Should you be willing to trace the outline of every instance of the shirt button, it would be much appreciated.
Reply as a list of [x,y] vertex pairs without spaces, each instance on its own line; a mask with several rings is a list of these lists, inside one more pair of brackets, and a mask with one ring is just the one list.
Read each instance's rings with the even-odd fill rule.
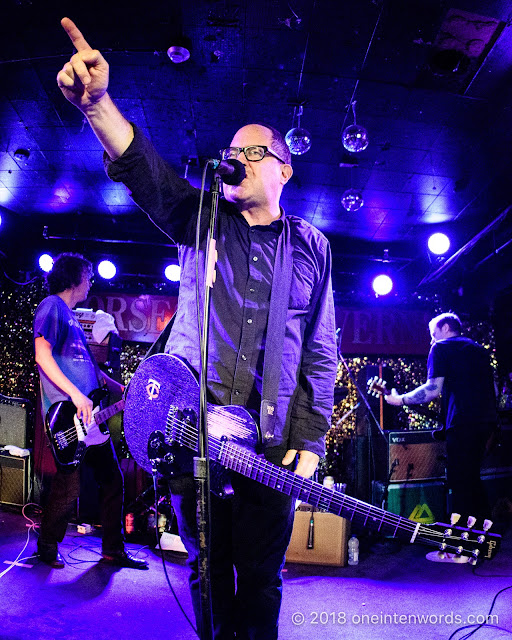
[[255,292],[255,289],[254,288],[250,288],[250,292],[253,293]]
[[245,361],[247,360],[247,357],[246,356],[242,354],[241,357],[242,360]]
[[240,394],[240,392],[237,388],[234,392],[235,397],[236,396],[239,396]]
[[258,257],[256,256],[255,256],[251,259],[255,262],[259,261],[258,260]]
[[248,324],[252,324],[253,320],[249,318],[247,321]]

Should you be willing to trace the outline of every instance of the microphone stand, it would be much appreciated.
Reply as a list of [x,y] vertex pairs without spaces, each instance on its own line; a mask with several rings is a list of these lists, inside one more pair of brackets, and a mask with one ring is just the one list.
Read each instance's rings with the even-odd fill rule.
[[207,382],[208,350],[211,292],[214,281],[215,259],[215,241],[216,221],[220,191],[220,176],[215,174],[212,180],[210,191],[212,198],[208,233],[207,237],[205,254],[206,258],[203,321],[203,326],[200,349],[201,351],[200,394],[198,428],[198,454],[194,459],[194,476],[196,491],[198,538],[199,551],[198,564],[200,599],[200,621],[199,636],[201,640],[213,640],[213,628],[210,575],[210,482],[208,446],[207,405]]
[[[351,380],[358,392],[360,397],[367,409],[368,413],[373,419],[378,427],[378,431],[385,439],[385,435],[381,429],[380,424],[371,408],[364,392],[363,393],[341,352],[341,331],[337,329],[336,336],[337,334],[336,344],[338,360],[340,362],[344,365],[350,380]],[[372,474],[370,462],[372,457],[371,428],[370,420],[367,425],[368,453],[368,492],[371,492],[371,478]],[[358,485],[359,472],[357,462],[357,453],[354,446],[352,459],[353,465],[353,480],[354,486]],[[370,496],[364,496],[367,498]]]

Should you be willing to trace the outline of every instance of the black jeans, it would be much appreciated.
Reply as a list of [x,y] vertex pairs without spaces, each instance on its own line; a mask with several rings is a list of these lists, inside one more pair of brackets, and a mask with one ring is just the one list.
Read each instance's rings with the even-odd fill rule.
[[[293,526],[294,510],[294,499],[247,478],[233,474],[234,497],[222,500],[212,494],[211,509],[212,527],[210,553],[210,568],[214,633],[215,640],[232,640],[236,631],[236,640],[275,640],[278,635],[278,621],[282,595],[282,569]],[[188,563],[191,571],[189,581],[196,620],[200,625],[197,533],[196,520],[196,506],[194,480],[189,474],[170,479],[173,506],[176,512],[180,535],[189,554]],[[266,457],[276,464],[280,463],[286,451],[281,448],[267,450]]]
[[473,423],[468,423],[449,428],[446,432],[447,454],[447,481],[448,487],[451,491],[451,500],[450,511],[461,514],[460,526],[465,526],[469,515],[476,517],[478,521],[474,528],[481,528],[484,518],[490,518],[490,510],[486,494],[480,476],[480,470],[485,452],[486,444],[495,426],[491,424]]
[[[87,452],[82,464],[87,464],[93,469],[95,479],[100,488],[101,506],[101,521],[103,534],[102,543],[103,552],[117,552],[124,549],[122,522],[123,498],[123,479],[111,440],[104,444],[91,447]],[[70,471],[58,471],[52,480],[48,502],[44,510],[40,530],[39,544],[42,548],[51,549],[56,549],[58,543],[62,541],[65,535],[68,521],[73,509],[74,504],[80,493],[80,470],[78,467]]]

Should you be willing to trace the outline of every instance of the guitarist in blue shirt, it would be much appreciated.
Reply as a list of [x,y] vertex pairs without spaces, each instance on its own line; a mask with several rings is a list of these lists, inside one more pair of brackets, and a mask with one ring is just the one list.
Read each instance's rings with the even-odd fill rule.
[[[45,415],[49,408],[57,402],[70,400],[76,407],[77,418],[87,425],[91,422],[94,402],[87,396],[94,390],[105,385],[109,390],[123,393],[124,387],[101,371],[87,345],[85,335],[72,310],[77,303],[86,299],[91,285],[92,264],[79,254],[64,253],[56,259],[53,268],[46,277],[50,295],[42,301],[36,311],[34,322],[35,356],[40,375],[43,411]],[[103,531],[102,554],[104,562],[118,566],[147,570],[147,563],[134,558],[125,551],[122,529],[123,479],[111,440],[87,450],[85,462],[93,467],[95,478],[101,488],[102,500],[102,525]],[[49,498],[43,514],[38,543],[38,555],[42,561],[54,568],[64,568],[64,561],[58,550],[58,544],[64,538],[70,513],[80,491],[80,469],[77,465],[65,469],[57,465],[57,472],[52,481]]]

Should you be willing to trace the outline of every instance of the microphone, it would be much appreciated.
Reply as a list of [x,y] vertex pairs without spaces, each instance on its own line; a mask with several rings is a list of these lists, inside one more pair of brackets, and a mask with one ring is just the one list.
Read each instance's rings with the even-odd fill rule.
[[246,176],[245,166],[239,161],[235,159],[219,160],[214,159],[210,161],[213,165],[213,167],[216,172],[221,178],[223,182],[229,185],[235,186],[240,184]]

